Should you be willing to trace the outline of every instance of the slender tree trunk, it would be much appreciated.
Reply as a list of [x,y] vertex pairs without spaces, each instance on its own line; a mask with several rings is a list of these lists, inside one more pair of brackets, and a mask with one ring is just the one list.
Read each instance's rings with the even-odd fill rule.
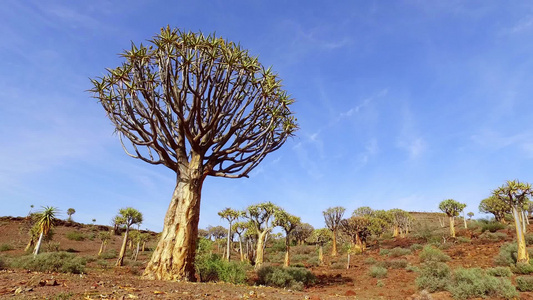
[[520,213],[517,207],[512,207],[512,210],[513,216],[515,220],[515,225],[517,237],[517,262],[529,263],[529,258],[528,253],[526,248],[525,237],[522,224],[520,224],[524,222],[521,219]]
[[394,225],[393,230],[393,237],[397,237],[399,234],[399,229],[398,225]]
[[338,252],[337,251],[337,241],[336,243],[337,237],[337,229],[334,229],[333,232],[332,245],[332,249],[331,256],[337,256]]
[[319,250],[319,257],[320,265],[324,265],[323,249],[323,245],[321,244],[320,243]]
[[287,237],[286,240],[286,250],[284,262],[284,267],[289,267],[290,263],[290,242]]
[[39,238],[39,239],[33,253],[35,257],[38,253],[39,253],[42,242],[43,236],[44,235],[43,232],[41,232]]
[[239,241],[240,257],[240,261],[243,262],[244,262],[244,256],[242,244],[242,239],[240,235],[239,236]]
[[467,227],[468,229],[465,215],[465,211],[463,209],[463,214],[464,228],[467,229]]
[[104,245],[104,241],[102,241],[99,251],[97,256],[99,256],[103,253]]
[[136,250],[135,254],[134,261],[137,261],[138,256],[140,249],[140,241],[138,241],[137,244]]
[[264,259],[264,247],[266,236],[268,233],[268,231],[264,231],[257,235],[259,236],[258,237],[256,249],[255,266],[256,270],[260,268],[263,263]]
[[125,231],[123,240],[121,248],[118,259],[117,258],[116,266],[122,266],[123,264],[125,254],[127,246],[128,236],[129,232],[129,228],[130,227],[126,226],[126,231]]
[[455,233],[454,222],[454,217],[452,216],[449,217],[450,229],[450,233],[451,237],[456,237]]
[[[162,234],[157,246],[144,272],[143,277],[150,279],[195,281],[195,270],[194,265],[198,232],[198,225],[200,213],[201,188],[205,177],[199,169],[189,169],[184,166],[182,171],[172,197],[172,199],[166,214]],[[193,156],[197,163],[197,167],[201,162],[201,158]]]
[[231,240],[230,242],[231,228],[231,223],[233,222],[229,222],[229,224],[227,236],[227,254],[226,258],[229,263],[231,255],[230,248]]

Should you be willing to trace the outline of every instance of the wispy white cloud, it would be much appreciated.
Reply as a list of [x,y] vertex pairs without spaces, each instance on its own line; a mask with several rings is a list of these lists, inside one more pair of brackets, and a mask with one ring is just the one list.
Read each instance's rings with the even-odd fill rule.
[[365,145],[365,151],[363,152],[358,155],[359,163],[362,165],[366,165],[370,159],[374,156],[379,152],[379,148],[378,143],[376,138],[371,138]]
[[385,88],[370,97],[366,98],[360,103],[354,107],[351,108],[346,111],[340,113],[336,121],[338,121],[344,118],[349,118],[359,113],[362,109],[366,107],[371,103],[375,101],[380,98],[385,97],[388,93],[388,88]]
[[401,131],[397,139],[396,145],[407,152],[411,160],[416,159],[422,155],[427,149],[427,144],[424,138],[419,134],[419,130],[417,128],[416,122],[410,109],[405,105],[402,111]]

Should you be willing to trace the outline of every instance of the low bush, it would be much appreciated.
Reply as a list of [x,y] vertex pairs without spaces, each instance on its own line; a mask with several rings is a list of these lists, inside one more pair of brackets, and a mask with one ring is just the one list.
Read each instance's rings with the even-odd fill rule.
[[528,274],[533,273],[533,267],[531,264],[522,262],[519,262],[515,264],[517,265],[512,266],[511,269],[512,272],[518,274]]
[[335,269],[346,269],[347,264],[346,262],[342,263],[344,262],[334,262],[336,263],[331,264],[330,268]]
[[380,249],[379,255],[386,256],[390,254],[390,249]]
[[497,232],[493,233],[489,231],[486,231],[479,236],[479,239],[485,240],[496,241],[500,241],[504,240],[508,238],[508,235],[502,232]]
[[415,282],[419,289],[424,289],[430,292],[444,291],[448,285],[451,279],[451,274],[450,269],[448,265],[442,262],[430,261],[421,267],[419,271],[419,275],[416,279]]
[[516,289],[508,278],[497,278],[489,275],[479,268],[474,268],[466,269],[460,268],[454,271],[453,278],[447,288],[447,289],[455,299],[463,299],[476,298],[480,297],[484,298],[488,296],[493,298],[496,297],[502,297],[506,299],[512,299],[518,296]]
[[390,250],[390,252],[388,255],[391,257],[398,257],[408,255],[412,253],[412,252],[410,249],[397,247],[395,248]]
[[426,245],[420,253],[419,256],[420,260],[425,263],[432,262],[446,262],[450,260],[450,257],[441,251],[441,250],[434,247],[430,245]]
[[501,267],[497,267],[486,269],[486,271],[487,275],[499,277],[511,277],[513,273],[509,267],[503,267],[499,266]]
[[371,265],[376,263],[377,262],[376,259],[375,259],[371,257],[367,258],[364,261],[365,264],[367,264]]
[[395,269],[403,269],[407,267],[408,263],[406,259],[394,259],[390,261],[387,261],[387,267],[389,267]]
[[102,259],[100,261],[99,259],[96,263],[98,266],[104,269],[107,269],[109,265],[107,261]]
[[246,280],[246,270],[244,264],[237,262],[228,262],[221,259],[219,255],[215,254],[208,254],[197,257],[195,264],[196,271],[200,278],[200,281],[204,282],[213,281],[219,281],[237,284],[242,283]]
[[499,230],[507,228],[505,227],[507,226],[498,222],[489,222],[487,223],[483,223],[481,226],[481,232],[483,233],[486,231],[492,232],[493,233]]
[[0,259],[0,270],[2,270],[6,268],[7,266],[7,264],[1,256]]
[[315,257],[312,258],[307,261],[306,264],[310,267],[315,267],[320,266],[320,262],[319,258],[315,256]]
[[386,277],[387,273],[387,269],[385,267],[377,266],[372,266],[369,270],[369,275],[374,278],[382,278]]
[[464,237],[458,237],[457,240],[460,243],[471,243],[471,239]]
[[525,237],[526,244],[529,246],[533,245],[533,234],[526,234]]
[[533,276],[518,276],[520,277],[516,277],[516,282],[518,290],[524,292],[533,291]]
[[[517,259],[517,247],[518,249],[516,242],[512,242],[514,243],[506,243],[501,246],[498,255],[494,258],[494,262],[497,266],[501,266],[516,267]],[[519,266],[519,268],[524,270],[528,267],[526,266]],[[531,253],[532,254],[530,249],[527,250],[529,251],[531,257]]]
[[46,272],[44,271],[56,272],[80,274],[84,272],[86,264],[86,260],[73,254],[65,252],[53,252],[49,253],[43,253],[36,256],[30,255],[20,257],[12,260],[11,267],[20,268],[33,271]]
[[415,251],[423,249],[424,246],[420,244],[413,244],[408,248],[412,251]]
[[99,257],[102,259],[113,259],[118,257],[118,254],[116,250],[114,249],[112,249],[102,253]]
[[384,287],[385,285],[385,283],[381,280],[377,280],[376,286],[379,287]]
[[257,283],[259,284],[284,288],[288,288],[296,290],[301,290],[305,287],[312,285],[317,280],[313,273],[308,270],[303,268],[299,268],[291,267],[285,268],[277,266],[265,266],[260,268],[257,272],[258,278]]
[[4,244],[0,245],[0,252],[12,250],[15,248],[12,245],[8,244]]
[[66,233],[66,238],[70,240],[78,241],[82,241],[86,239],[85,235],[81,233],[76,231],[74,231]]

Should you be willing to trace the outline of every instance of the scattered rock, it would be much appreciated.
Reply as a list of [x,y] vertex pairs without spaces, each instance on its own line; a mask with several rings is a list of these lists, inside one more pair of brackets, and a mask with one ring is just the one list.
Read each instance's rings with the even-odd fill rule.
[[349,290],[345,292],[345,296],[355,296],[356,294],[356,292],[352,290]]
[[45,283],[46,286],[54,286],[59,285],[55,279],[49,279],[51,280],[46,280]]

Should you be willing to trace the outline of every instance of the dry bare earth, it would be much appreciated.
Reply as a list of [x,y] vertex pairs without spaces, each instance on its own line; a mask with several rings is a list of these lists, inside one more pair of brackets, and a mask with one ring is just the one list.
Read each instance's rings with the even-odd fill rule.
[[[415,283],[416,273],[401,269],[389,269],[386,277],[381,279],[372,278],[368,272],[370,266],[366,263],[370,257],[377,261],[386,261],[392,259],[378,254],[381,249],[391,249],[395,247],[407,248],[414,243],[424,243],[419,240],[408,238],[383,241],[379,247],[375,244],[371,244],[369,250],[363,255],[353,256],[348,270],[341,266],[346,259],[344,255],[334,258],[327,257],[326,266],[311,269],[318,278],[317,284],[301,292],[247,285],[236,285],[221,283],[184,283],[142,280],[140,276],[152,252],[141,253],[137,262],[127,260],[126,267],[114,267],[115,259],[107,259],[107,268],[94,261],[88,263],[85,275],[50,273],[41,273],[10,269],[0,271],[0,298],[17,299],[179,299],[318,299],[411,299],[418,292]],[[449,264],[452,268],[461,267],[491,267],[501,245],[512,240],[513,235],[512,231],[505,231],[509,236],[506,241],[491,242],[474,238],[471,243],[453,243],[444,252],[451,256],[452,260]],[[95,258],[101,243],[97,238],[93,240],[73,241],[66,238],[67,233],[76,231],[88,236],[99,229],[91,225],[74,224],[62,223],[57,229],[52,243],[59,243],[61,250],[71,249],[76,251],[76,255]],[[28,238],[27,233],[23,230],[24,218],[2,217],[0,221],[0,245],[7,244],[13,246],[13,250],[0,252],[0,256],[13,257],[23,255]],[[418,250],[404,257],[411,266],[419,266]],[[107,249],[119,249],[121,236],[114,236]],[[433,299],[452,299],[447,292],[432,294]],[[427,215],[419,219],[434,225],[439,223]],[[533,293],[520,293],[521,299],[533,299]],[[154,247],[153,241],[147,247]]]

